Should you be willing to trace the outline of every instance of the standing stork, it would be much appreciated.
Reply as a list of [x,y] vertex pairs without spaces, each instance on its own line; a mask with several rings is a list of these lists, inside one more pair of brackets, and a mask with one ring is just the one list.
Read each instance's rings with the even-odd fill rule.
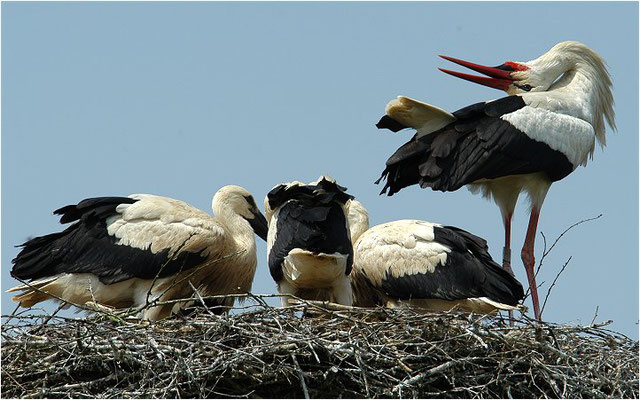
[[519,302],[524,296],[522,285],[508,272],[495,263],[489,254],[486,240],[458,228],[417,220],[399,220],[381,224],[368,229],[368,212],[357,200],[351,200],[348,205],[348,213],[354,248],[354,259],[353,270],[350,275],[354,296],[354,305],[366,307],[381,305],[391,307],[405,305],[435,311],[447,311],[453,309],[466,312],[491,313],[500,310],[511,310],[521,309]]
[[[250,193],[240,186],[230,185],[222,188],[213,196],[212,205],[214,217],[184,202],[166,197],[144,194],[134,194],[127,197],[103,197],[86,199],[75,205],[68,205],[53,212],[61,216],[60,223],[76,222],[63,231],[35,238],[21,245],[22,249],[13,261],[12,276],[29,283],[9,289],[9,292],[23,291],[12,299],[25,308],[51,298],[81,305],[91,301],[114,308],[145,307],[139,316],[149,320],[159,320],[190,304],[183,302],[165,305],[153,306],[157,302],[192,297],[195,288],[201,296],[247,293],[251,288],[257,263],[254,233],[266,241],[267,223]],[[225,311],[234,304],[234,297],[206,302],[218,311]]]
[[597,53],[577,41],[560,42],[542,56],[527,62],[506,62],[496,67],[488,67],[444,56],[448,60],[489,76],[483,77],[441,69],[448,74],[507,92],[509,96],[468,106],[451,114],[436,107],[404,97],[392,101],[387,105],[386,113],[376,126],[396,131],[410,127],[418,132],[390,157],[380,179],[387,179],[382,192],[390,196],[407,186],[415,184],[441,191],[454,191],[467,184],[471,191],[492,199],[499,205],[505,229],[504,267],[510,271],[510,241],[511,219],[519,194],[524,191],[529,195],[531,206],[530,218],[521,257],[525,266],[530,287],[535,317],[541,319],[534,269],[534,242],[541,207],[551,184],[567,176],[580,165],[585,165],[594,152],[595,142],[605,145],[605,120],[615,130],[611,81],[603,60]]
[[[353,250],[346,213],[345,205],[352,197],[330,177],[322,177],[317,181],[306,185],[297,181],[276,186],[265,197],[265,211],[269,225],[267,244],[268,263],[271,274],[277,285],[280,294],[290,294],[310,300],[327,300],[346,305],[352,305],[352,293],[348,276],[352,268],[353,258]],[[286,306],[290,303],[288,297],[282,297],[282,305]]]

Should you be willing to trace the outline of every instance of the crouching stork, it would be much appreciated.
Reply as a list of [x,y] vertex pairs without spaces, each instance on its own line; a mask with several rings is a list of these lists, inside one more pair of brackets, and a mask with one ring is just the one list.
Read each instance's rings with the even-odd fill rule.
[[[512,275],[492,260],[487,248],[487,244],[483,239],[461,229],[417,220],[399,220],[374,226],[355,238],[353,270],[350,275],[354,294],[354,305],[366,307],[381,305],[389,307],[408,306],[434,311],[456,310],[465,312],[490,313],[499,310],[514,310],[522,308],[518,303],[524,296],[523,287]],[[366,210],[359,202],[352,200],[349,205],[349,219],[353,232],[363,232],[364,227],[357,228],[357,221],[365,221]]]
[[[271,275],[277,284],[278,292],[282,294],[290,294],[309,300],[327,300],[346,305],[352,305],[352,293],[348,275],[352,269],[353,252],[346,215],[345,205],[352,197],[331,178],[322,177],[317,181],[305,185],[298,181],[277,186],[268,193],[265,199],[265,210],[269,224],[269,232],[267,241],[268,263]],[[282,297],[282,305],[286,307],[289,303],[289,297]]]
[[[64,231],[34,238],[21,245],[22,249],[13,261],[12,276],[28,283],[9,289],[9,292],[22,291],[12,299],[25,308],[48,299],[64,300],[73,304],[84,305],[89,301],[115,308],[141,308],[140,317],[150,320],[158,320],[189,305],[190,301],[150,307],[157,302],[193,297],[195,288],[201,296],[247,293],[251,287],[257,263],[254,233],[266,241],[267,223],[250,193],[242,187],[232,185],[221,188],[212,198],[214,217],[184,202],[166,197],[144,194],[134,194],[127,197],[102,197],[86,199],[75,205],[68,205],[53,212],[60,217],[60,223],[75,222]],[[234,304],[233,297],[207,302],[219,312],[226,310]]]

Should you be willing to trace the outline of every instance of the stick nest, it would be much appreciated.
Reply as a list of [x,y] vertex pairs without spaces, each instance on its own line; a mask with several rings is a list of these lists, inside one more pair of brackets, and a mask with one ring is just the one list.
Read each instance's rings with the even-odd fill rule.
[[362,309],[306,301],[285,309],[269,307],[261,296],[254,296],[241,312],[226,316],[218,316],[203,310],[184,317],[176,317],[150,324],[104,312],[85,318],[69,318],[47,315],[13,315],[2,327],[2,397],[96,398],[259,397],[275,398],[393,397],[564,398],[638,398],[638,342],[604,328],[606,323],[587,326],[572,326],[534,323],[526,319],[518,319],[512,327],[505,318],[454,313],[419,313],[404,309]]

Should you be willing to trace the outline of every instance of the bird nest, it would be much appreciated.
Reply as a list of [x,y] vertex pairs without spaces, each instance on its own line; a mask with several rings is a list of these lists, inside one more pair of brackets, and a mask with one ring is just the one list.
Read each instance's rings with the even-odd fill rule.
[[487,397],[492,398],[566,397],[585,398],[638,398],[638,342],[606,329],[606,323],[577,326],[535,323],[523,317],[515,320],[512,327],[504,317],[455,313],[419,313],[405,309],[366,309],[303,301],[285,309],[268,306],[264,296],[254,296],[229,316],[219,316],[203,309],[186,316],[172,318],[149,324],[103,310],[85,319],[45,315],[14,315],[2,325],[2,397],[94,398],[259,397],[301,398],[368,397]]

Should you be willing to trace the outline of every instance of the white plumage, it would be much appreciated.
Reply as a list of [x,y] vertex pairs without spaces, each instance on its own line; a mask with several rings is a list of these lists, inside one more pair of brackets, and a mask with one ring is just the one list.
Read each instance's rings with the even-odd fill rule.
[[[388,307],[409,306],[434,311],[444,311],[455,309],[460,311],[488,313],[498,310],[519,310],[518,302],[523,296],[522,286],[490,258],[483,240],[457,228],[416,220],[399,220],[374,226],[358,236],[354,242],[354,266],[350,276],[354,294],[354,304],[358,306],[368,306],[383,305]],[[358,202],[353,200],[349,202],[349,219],[354,231],[362,231],[366,209]]]
[[[115,209],[115,214],[106,218],[107,233],[117,239],[116,244],[142,249],[149,249],[153,254],[168,248],[170,256],[180,249],[184,251],[203,251],[205,256],[209,253],[211,247],[216,248],[216,243],[223,243],[226,233],[223,227],[210,215],[184,202],[167,197],[145,194],[133,194],[126,197],[139,201],[129,204],[119,204]],[[220,208],[220,195],[217,201],[212,201],[223,219],[229,214]]]
[[[12,276],[31,283],[9,289],[10,292],[23,291],[13,299],[26,307],[50,298],[61,299],[80,306],[90,301],[116,308],[139,308],[157,302],[192,297],[194,286],[201,296],[241,293],[250,291],[257,263],[254,232],[266,239],[266,221],[249,193],[239,186],[230,185],[219,189],[212,201],[214,217],[182,201],[156,195],[136,194],[125,197],[109,197],[89,199],[57,210],[63,223],[77,221],[64,231],[33,239],[22,245],[23,249],[13,261]],[[141,312],[141,317],[152,320],[163,318],[193,302],[180,302],[174,304],[148,307]],[[208,302],[211,307],[230,307],[235,302],[233,298]]]
[[581,43],[570,41],[560,43],[538,58],[528,62],[508,62],[496,67],[488,67],[449,57],[441,57],[489,76],[482,77],[441,69],[446,73],[477,83],[506,91],[510,97],[474,104],[452,113],[424,103],[401,97],[389,103],[386,116],[379,121],[378,127],[396,131],[410,126],[418,131],[412,140],[400,148],[388,161],[382,177],[387,179],[384,190],[390,195],[412,184],[448,192],[468,184],[471,191],[493,199],[500,207],[505,229],[504,267],[510,271],[510,226],[516,203],[521,192],[527,192],[531,201],[531,216],[521,256],[528,276],[536,318],[541,318],[534,274],[534,242],[540,210],[551,184],[565,177],[580,165],[586,165],[594,150],[596,141],[605,146],[605,121],[615,130],[611,81],[604,62],[598,54]]
[[[433,273],[437,265],[444,265],[447,260],[447,255],[450,249],[435,241],[434,227],[439,225],[424,221],[416,220],[399,220],[378,225],[371,228],[356,241],[355,252],[356,264],[368,265],[380,263],[388,265],[386,272],[392,277],[397,278],[406,275]],[[381,276],[372,277],[374,285],[381,285]]]
[[[564,153],[573,166],[586,165],[589,157],[593,153],[595,142],[595,133],[591,124],[579,118],[569,115],[529,106],[525,107],[514,112],[501,116],[502,119],[508,122],[534,140],[548,144],[551,149]],[[523,95],[526,104],[528,99]]]

